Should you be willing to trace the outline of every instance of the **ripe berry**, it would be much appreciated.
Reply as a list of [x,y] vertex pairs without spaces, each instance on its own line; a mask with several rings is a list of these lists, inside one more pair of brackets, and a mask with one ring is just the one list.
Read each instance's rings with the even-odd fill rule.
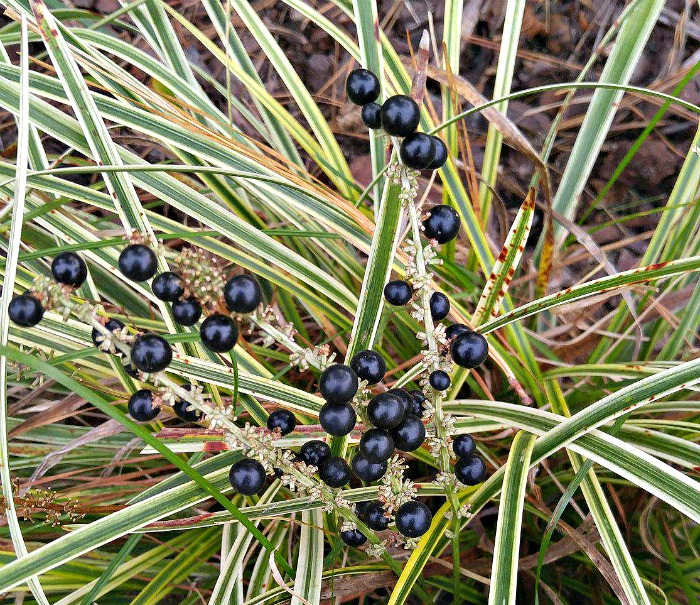
[[149,247],[142,244],[131,244],[122,250],[118,262],[120,271],[129,279],[139,282],[148,280],[155,275],[157,268],[157,258],[154,252]]
[[230,351],[235,345],[238,338],[238,329],[231,318],[222,314],[213,314],[206,318],[202,323],[200,327],[200,337],[203,345],[214,352],[221,353]]
[[363,545],[367,540],[366,536],[357,529],[354,529],[346,531],[341,531],[340,536],[342,541],[349,546],[356,547]]
[[[103,325],[109,332],[113,332],[118,331],[124,328],[124,324],[120,321],[116,319],[111,318]],[[105,337],[102,332],[93,327],[91,334],[92,341],[95,346],[99,348],[100,345],[105,341]]]
[[392,436],[388,431],[377,428],[368,429],[362,436],[359,445],[359,449],[362,454],[369,462],[380,463],[388,460],[392,455],[394,448],[394,442]]
[[425,440],[426,434],[425,426],[418,416],[409,413],[398,426],[393,429],[391,433],[393,438],[396,449],[406,452],[414,451],[420,447]]
[[308,465],[312,465],[317,467],[331,456],[331,447],[326,443],[319,440],[312,440],[303,444],[300,449],[299,454],[299,459]]
[[369,403],[367,407],[367,419],[376,427],[386,429],[391,429],[398,425],[403,419],[405,412],[404,404],[400,398],[394,393],[388,391],[375,396]]
[[378,77],[372,72],[366,69],[354,69],[348,76],[346,80],[346,93],[349,100],[356,105],[363,106],[376,100],[380,93],[380,85]]
[[421,502],[415,501],[409,501],[400,506],[396,513],[395,518],[396,527],[401,534],[410,538],[416,538],[421,536],[427,532],[432,521],[432,514],[426,505]]
[[387,283],[383,291],[386,301],[390,304],[396,306],[404,306],[412,299],[412,288],[408,282],[401,280],[394,280]]
[[56,256],[53,261],[51,267],[52,274],[56,282],[75,287],[80,287],[87,277],[87,267],[83,259],[74,252],[63,252]]
[[131,350],[131,362],[135,367],[143,372],[150,373],[159,372],[166,369],[172,359],[172,351],[168,343],[160,336],[153,334],[144,334],[136,337]]
[[400,156],[402,163],[410,168],[418,170],[424,169],[430,165],[434,158],[434,146],[430,136],[424,133],[414,133],[405,137],[401,143],[400,148]]
[[153,392],[147,389],[141,389],[132,394],[128,402],[128,409],[129,413],[133,419],[139,422],[147,422],[152,420],[157,417],[160,411],[159,407],[153,405]]
[[469,327],[463,324],[457,323],[451,325],[446,328],[445,335],[448,340],[452,340],[457,336],[464,333],[472,331]]
[[404,413],[410,413],[411,407],[413,403],[413,398],[409,392],[402,388],[394,388],[387,391],[397,396],[401,400],[404,407]]
[[229,474],[229,478],[231,485],[235,491],[243,495],[251,496],[258,493],[262,490],[265,480],[265,470],[262,464],[255,459],[245,458],[235,463],[231,468]]
[[169,302],[176,302],[184,293],[184,289],[181,283],[180,276],[173,272],[168,271],[159,274],[154,278],[151,284],[151,288],[153,293],[158,299]]
[[8,310],[9,318],[17,325],[23,327],[31,327],[39,323],[43,316],[44,310],[40,301],[34,296],[28,293],[13,297],[11,301]]
[[454,438],[452,446],[455,455],[459,458],[464,458],[472,456],[474,454],[476,447],[475,441],[471,435],[467,434],[461,434]]
[[440,391],[446,391],[450,387],[451,381],[450,377],[445,371],[441,370],[434,370],[429,376],[429,383],[435,390]]
[[319,468],[319,475],[322,481],[331,487],[337,488],[346,485],[351,479],[350,468],[347,463],[342,457],[332,456],[323,462]]
[[367,504],[363,511],[362,517],[368,527],[376,531],[382,531],[388,528],[389,518],[385,515],[385,511],[382,503],[378,501],[374,501]]
[[483,482],[486,476],[487,470],[484,460],[478,456],[472,456],[465,458],[459,458],[456,463],[454,469],[455,475],[458,480],[465,485],[470,486],[474,486]]
[[355,411],[349,403],[341,403],[337,404],[329,403],[324,404],[319,413],[319,421],[324,430],[329,434],[335,436],[344,436],[350,433],[355,426],[357,418]]
[[434,292],[430,298],[430,308],[432,319],[435,321],[439,321],[445,318],[449,314],[450,308],[450,302],[445,294],[438,292]]
[[296,425],[296,419],[293,413],[285,409],[277,409],[268,418],[266,424],[267,428],[271,431],[279,429],[282,436],[286,435],[292,432]]
[[350,401],[355,395],[358,389],[359,383],[358,378],[353,369],[349,366],[341,364],[336,364],[328,367],[324,370],[319,379],[319,389],[324,399],[330,403],[344,403]]
[[361,481],[372,482],[381,478],[386,472],[388,465],[386,461],[375,463],[370,462],[364,457],[362,453],[358,451],[352,459],[352,469],[354,473]]
[[368,128],[376,130],[381,128],[381,107],[378,103],[372,102],[364,105],[361,111],[361,117],[363,122]]
[[224,287],[224,296],[228,310],[241,314],[253,312],[262,302],[262,292],[258,282],[254,277],[244,274],[231,277]]
[[425,408],[424,404],[426,400],[425,394],[419,390],[414,390],[409,393],[412,397],[412,401],[411,405],[408,412],[420,418],[421,418]]
[[202,308],[201,306],[194,297],[191,296],[185,299],[176,301],[172,305],[172,312],[175,322],[184,326],[191,326],[197,323],[202,313]]
[[369,385],[374,385],[382,380],[386,372],[386,364],[382,356],[377,352],[370,350],[363,350],[354,355],[349,365],[357,375],[359,379],[367,381]]
[[430,209],[429,215],[422,223],[425,236],[436,241],[441,244],[447,243],[456,237],[460,226],[460,222],[458,214],[452,207],[445,205],[436,205]]
[[392,136],[405,137],[413,133],[417,128],[420,118],[420,111],[418,106],[412,98],[406,95],[399,94],[391,97],[384,102],[381,109],[381,118],[382,126],[386,133]]
[[446,162],[448,158],[448,151],[446,145],[439,137],[431,136],[431,138],[433,145],[433,161],[426,167],[430,170],[436,170],[442,167]]
[[173,405],[173,410],[180,419],[186,422],[195,423],[199,421],[202,416],[202,412],[192,406],[192,409],[187,409],[191,407],[190,403],[182,399],[178,399]]
[[488,356],[488,343],[483,335],[475,332],[469,331],[455,337],[450,346],[450,350],[453,360],[458,366],[466,368],[475,368],[484,362]]

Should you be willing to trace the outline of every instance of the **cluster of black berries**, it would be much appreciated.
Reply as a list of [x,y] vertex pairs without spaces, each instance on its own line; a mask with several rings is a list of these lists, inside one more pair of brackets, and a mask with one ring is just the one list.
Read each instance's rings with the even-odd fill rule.
[[439,137],[419,132],[415,132],[420,120],[420,111],[416,102],[409,96],[400,94],[389,97],[381,106],[376,101],[380,93],[380,84],[376,74],[366,69],[356,69],[351,72],[346,81],[346,94],[351,102],[362,107],[361,115],[364,123],[370,129],[382,129],[389,135],[403,138],[400,147],[400,157],[403,164],[410,168],[418,170],[426,169],[433,170],[441,168],[445,163],[448,156],[447,147]]
[[485,462],[482,458],[475,454],[476,444],[473,438],[467,434],[461,434],[454,439],[452,446],[457,459],[454,470],[457,478],[461,483],[470,486],[474,486],[483,482],[486,476],[487,470]]

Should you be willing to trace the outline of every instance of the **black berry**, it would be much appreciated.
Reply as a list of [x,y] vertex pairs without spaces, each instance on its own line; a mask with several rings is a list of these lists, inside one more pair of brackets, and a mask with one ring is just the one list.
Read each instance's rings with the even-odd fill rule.
[[122,250],[118,262],[120,271],[129,279],[139,282],[148,280],[155,275],[157,268],[157,258],[154,252],[149,247],[142,244],[131,244]]
[[87,267],[83,259],[74,252],[63,252],[56,256],[53,261],[51,267],[52,274],[56,282],[75,287],[81,286],[87,277]]
[[151,284],[151,288],[153,293],[158,299],[169,302],[176,302],[184,293],[184,289],[182,285],[180,276],[173,272],[168,271],[159,274],[154,278]]
[[193,296],[188,297],[188,298],[176,301],[172,305],[172,312],[174,320],[179,324],[185,326],[191,326],[197,323],[202,313],[202,307]]
[[433,145],[433,154],[434,156],[432,162],[426,167],[430,170],[436,170],[442,167],[446,162],[448,158],[448,151],[446,145],[439,137],[431,136],[431,138]]
[[434,370],[429,376],[429,383],[435,390],[440,391],[446,391],[449,387],[451,383],[451,380],[449,376],[445,371],[441,370]]
[[474,454],[476,447],[475,441],[471,435],[467,434],[461,434],[454,438],[452,446],[455,454],[459,458],[464,458],[472,456]]
[[381,128],[381,107],[378,103],[372,102],[363,106],[361,113],[362,121],[368,128],[376,130]]
[[30,294],[26,293],[15,297],[10,302],[8,310],[9,316],[12,322],[22,327],[31,327],[39,323],[43,316],[44,310],[40,301],[35,297]]
[[299,454],[299,459],[308,465],[312,465],[317,467],[331,456],[331,450],[328,444],[319,440],[312,440],[303,444],[300,449]]
[[451,207],[446,205],[436,205],[430,209],[429,215],[422,223],[425,236],[436,241],[441,244],[447,243],[456,237],[459,230],[460,224],[459,216],[455,210]]
[[341,531],[340,536],[342,541],[349,546],[354,547],[358,547],[364,544],[367,540],[366,536],[357,529],[353,529],[346,531]]
[[475,368],[483,363],[488,358],[488,343],[483,335],[476,332],[469,331],[461,334],[454,338],[450,346],[450,350],[453,360],[458,366],[466,368]]
[[385,515],[385,511],[382,503],[378,501],[374,501],[367,504],[363,511],[363,515],[362,516],[367,526],[376,531],[382,531],[388,528],[389,518]]
[[387,461],[391,456],[394,450],[394,442],[390,433],[383,429],[373,428],[368,430],[362,435],[359,445],[359,449],[362,454],[369,462],[378,463]]
[[400,398],[394,393],[388,391],[377,395],[370,401],[367,407],[367,417],[372,424],[376,427],[386,429],[391,429],[398,425],[403,419],[405,412],[404,404]]
[[386,301],[390,304],[396,306],[404,306],[412,299],[412,288],[408,282],[401,280],[394,280],[387,283],[383,291]]
[[259,493],[264,486],[266,473],[262,464],[254,459],[245,458],[235,463],[231,468],[229,474],[229,478],[231,485],[235,491],[243,495],[253,495]]
[[159,372],[166,369],[172,360],[172,351],[166,340],[160,336],[153,334],[144,334],[136,337],[131,350],[131,362],[135,367],[143,372],[150,373]]
[[421,502],[415,501],[409,501],[400,506],[396,513],[395,518],[396,527],[401,534],[410,538],[416,538],[421,536],[427,532],[432,521],[432,514],[426,505]]
[[405,137],[413,133],[417,128],[420,118],[420,111],[418,106],[412,98],[406,95],[399,94],[391,97],[384,102],[381,109],[381,121],[383,129],[391,136]]
[[262,292],[258,282],[254,277],[244,274],[231,277],[224,287],[224,296],[227,307],[230,311],[241,314],[250,313],[256,309],[262,302]]
[[366,69],[354,69],[348,76],[346,80],[346,93],[348,98],[353,104],[363,106],[376,100],[380,93],[380,85],[378,77],[372,72]]
[[483,482],[486,476],[487,470],[484,460],[478,456],[472,456],[465,458],[459,458],[456,463],[454,469],[455,475],[458,480],[465,485],[470,486],[474,486]]
[[[182,399],[178,399],[173,406],[173,410],[178,417],[185,422],[196,423],[201,419],[202,413],[200,410],[196,409],[188,402]],[[188,408],[192,407],[192,409]]]
[[386,372],[386,364],[382,356],[377,352],[370,350],[363,350],[354,355],[350,363],[350,366],[356,374],[360,380],[366,380],[369,385],[374,385],[382,380]]
[[362,453],[358,451],[352,459],[352,469],[354,473],[361,481],[372,482],[381,478],[386,472],[388,465],[386,461],[375,463],[370,462],[364,457]]
[[405,137],[401,143],[400,148],[400,156],[402,163],[410,168],[418,170],[424,169],[430,165],[434,158],[434,146],[430,136],[424,133],[414,133]]
[[349,366],[341,364],[336,364],[330,366],[324,370],[319,379],[319,389],[324,399],[330,403],[344,403],[350,401],[355,395],[358,389],[359,383],[358,378],[353,369]]
[[406,390],[402,388],[393,388],[388,391],[399,397],[403,404],[405,413],[410,413],[413,402],[413,398],[411,394]]
[[[104,325],[105,329],[111,332],[119,331],[125,327],[123,323],[116,319],[110,318]],[[99,348],[100,345],[104,342],[105,338],[102,332],[101,332],[94,327],[91,334],[92,341],[95,346]]]
[[342,457],[335,456],[327,459],[323,462],[319,468],[319,475],[322,481],[331,487],[337,488],[345,485],[349,482],[351,477],[350,468],[347,463]]
[[296,425],[296,419],[293,413],[285,409],[278,409],[271,413],[267,420],[266,424],[267,428],[271,431],[279,429],[282,436],[286,435],[292,432]]
[[423,413],[425,409],[424,405],[426,400],[425,394],[419,390],[414,390],[410,392],[412,398],[412,402],[408,412],[420,418],[421,418]]
[[391,433],[393,438],[396,449],[406,452],[414,451],[420,447],[425,440],[426,434],[425,426],[419,417],[409,413],[398,426],[393,429]]
[[141,389],[132,394],[128,402],[128,409],[129,413],[133,419],[139,422],[147,422],[156,418],[160,411],[159,407],[153,405],[153,392],[147,389]]
[[450,302],[445,294],[438,292],[434,292],[430,298],[430,308],[432,319],[435,321],[439,321],[445,318],[449,314],[450,308]]
[[452,340],[457,336],[464,333],[472,331],[469,327],[463,324],[456,323],[451,325],[446,328],[445,335],[448,340]]
[[235,345],[238,338],[238,328],[231,318],[222,314],[213,314],[206,318],[202,323],[200,327],[200,337],[203,345],[214,352],[221,353],[230,351]]
[[337,404],[329,403],[324,404],[319,413],[319,421],[324,430],[329,434],[335,436],[344,436],[350,433],[355,426],[357,420],[355,411],[349,403],[341,403]]

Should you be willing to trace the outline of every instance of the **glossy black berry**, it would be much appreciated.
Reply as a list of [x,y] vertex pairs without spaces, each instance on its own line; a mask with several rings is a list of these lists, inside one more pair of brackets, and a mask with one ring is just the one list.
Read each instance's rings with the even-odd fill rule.
[[354,397],[358,390],[359,382],[357,375],[351,367],[343,364],[336,364],[330,366],[323,371],[319,379],[319,389],[324,399],[330,403],[344,403],[349,401]]
[[405,412],[404,402],[394,393],[388,391],[379,394],[372,398],[367,407],[367,418],[376,428],[391,429],[398,425],[403,419]]
[[475,368],[483,363],[488,358],[488,343],[484,336],[476,332],[469,331],[455,337],[450,346],[450,350],[453,360],[458,366],[466,368]]
[[445,294],[438,292],[434,292],[431,296],[429,301],[430,305],[431,316],[434,321],[439,321],[445,318],[449,314],[450,308],[450,302]]
[[198,422],[202,418],[202,413],[200,410],[196,409],[188,402],[182,399],[178,399],[173,406],[173,410],[178,417],[185,422],[194,423]]
[[312,465],[317,467],[331,456],[331,447],[326,443],[319,440],[313,440],[305,443],[301,446],[299,453],[299,459],[308,465]]
[[31,327],[39,323],[43,316],[44,310],[40,301],[35,297],[30,294],[27,293],[14,297],[9,304],[8,312],[10,320],[17,325],[23,327]]
[[459,215],[452,207],[445,205],[436,205],[430,209],[429,215],[423,222],[424,233],[427,238],[436,240],[438,243],[443,244],[453,240],[457,235],[460,225]]
[[426,505],[421,502],[415,501],[409,501],[400,506],[395,515],[395,521],[397,529],[402,535],[411,538],[416,538],[421,536],[427,532],[430,527],[432,520],[432,514]]
[[368,128],[376,130],[381,128],[381,107],[378,103],[372,102],[363,106],[361,112],[362,121]]
[[399,94],[393,96],[386,100],[382,106],[381,113],[381,121],[383,129],[391,136],[404,137],[414,133],[419,123],[420,117],[420,111],[418,106],[412,98],[406,95]]
[[319,475],[322,481],[331,487],[341,487],[345,485],[349,482],[351,477],[350,468],[345,460],[341,457],[333,456],[324,461],[319,468]]
[[264,486],[266,473],[262,464],[255,459],[245,458],[235,463],[231,468],[229,474],[229,480],[234,490],[240,494],[249,496],[259,493]]
[[387,461],[391,456],[394,450],[394,442],[390,433],[383,429],[373,428],[368,430],[362,435],[359,445],[359,449],[362,454],[369,462],[378,463]]
[[441,370],[434,370],[429,376],[429,382],[431,387],[438,391],[446,391],[449,387],[451,383],[450,377],[445,371]]
[[121,251],[118,262],[120,271],[129,279],[139,282],[148,280],[155,275],[157,268],[157,257],[152,249],[142,244],[131,244]]
[[434,158],[434,146],[430,136],[424,133],[414,133],[405,137],[401,143],[400,148],[400,157],[403,164],[410,168],[418,170],[424,169],[430,165]]
[[159,274],[154,278],[151,284],[151,288],[153,293],[158,299],[169,302],[174,302],[180,299],[184,293],[184,289],[179,275],[171,271],[167,271]]
[[135,367],[143,372],[150,373],[159,372],[166,369],[172,360],[172,352],[171,348],[165,339],[160,336],[153,334],[144,334],[136,337],[131,350],[131,362]]
[[409,409],[409,413],[421,418],[423,413],[425,409],[424,405],[426,400],[425,394],[419,390],[414,390],[410,392],[412,401],[411,405]]
[[[119,331],[125,327],[123,323],[116,319],[110,318],[104,325],[105,329],[111,332]],[[104,342],[105,338],[102,332],[93,327],[91,334],[92,341],[95,346],[98,347]]]
[[376,100],[380,93],[380,83],[378,77],[372,72],[366,69],[354,69],[348,76],[346,80],[346,93],[348,98],[353,104],[363,106]]
[[472,456],[476,449],[476,443],[472,436],[468,434],[460,434],[454,438],[452,446],[455,455],[459,458],[464,458]]
[[153,405],[153,392],[147,389],[141,389],[132,394],[128,402],[128,409],[129,413],[133,419],[139,422],[148,422],[156,418],[160,411],[159,407]]
[[203,345],[214,352],[221,353],[230,351],[236,344],[238,337],[238,329],[234,321],[228,316],[221,314],[213,314],[206,318],[202,323],[200,327],[200,337]]
[[279,429],[282,436],[286,435],[292,432],[296,425],[296,419],[294,415],[291,411],[284,409],[278,409],[271,413],[267,420],[266,425],[269,430],[272,431]]
[[341,403],[337,404],[329,403],[325,403],[322,407],[319,413],[319,421],[324,430],[329,434],[335,436],[344,436],[350,433],[355,426],[357,418],[355,411],[349,403]]
[[364,544],[367,540],[366,536],[357,529],[353,529],[346,531],[341,531],[340,536],[342,541],[349,546],[354,547],[358,547]]
[[487,473],[487,468],[483,459],[477,455],[464,458],[459,458],[456,463],[454,469],[455,475],[458,480],[465,485],[470,486],[474,486],[483,482]]
[[409,283],[402,280],[394,280],[387,283],[383,291],[386,301],[390,304],[396,306],[404,306],[411,300],[413,292]]
[[358,451],[352,459],[352,469],[354,473],[361,481],[370,482],[377,481],[386,473],[388,466],[387,462],[374,463],[370,462],[364,457],[362,453]]
[[446,145],[439,137],[431,136],[431,138],[433,145],[433,161],[426,167],[430,170],[436,170],[442,167],[446,162],[448,158],[448,151]]
[[471,329],[464,324],[456,323],[451,325],[446,328],[445,335],[448,340],[452,340],[457,336],[464,333],[471,332]]
[[227,307],[230,311],[241,314],[250,313],[256,309],[262,302],[262,291],[258,282],[255,278],[246,274],[235,276],[229,279],[224,287],[224,296]]
[[202,307],[194,297],[190,296],[188,298],[176,301],[172,305],[172,312],[175,322],[184,326],[191,326],[197,323],[202,314]]
[[382,531],[388,528],[390,519],[385,515],[385,511],[382,503],[378,501],[374,501],[367,504],[367,505],[364,509],[362,517],[368,527],[376,531]]
[[56,256],[53,261],[51,267],[52,274],[56,282],[75,287],[81,286],[87,277],[87,267],[83,259],[74,252],[63,252]]
[[386,364],[382,356],[377,352],[370,350],[363,350],[354,355],[350,363],[350,366],[356,374],[360,380],[366,380],[369,385],[374,385],[382,380],[386,372]]
[[425,440],[426,434],[425,426],[419,417],[409,413],[400,424],[391,431],[396,449],[406,452],[410,452],[419,448]]
[[413,398],[409,392],[405,389],[401,388],[394,388],[387,391],[392,393],[397,396],[401,400],[404,407],[404,413],[411,413],[411,407],[413,403]]

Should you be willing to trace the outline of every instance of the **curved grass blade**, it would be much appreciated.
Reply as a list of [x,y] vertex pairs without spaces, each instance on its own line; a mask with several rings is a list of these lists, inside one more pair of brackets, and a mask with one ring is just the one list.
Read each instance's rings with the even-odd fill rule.
[[324,561],[324,533],[323,514],[320,509],[302,510],[301,517],[301,531],[297,559],[295,580],[291,605],[319,605],[321,598],[321,592]]

